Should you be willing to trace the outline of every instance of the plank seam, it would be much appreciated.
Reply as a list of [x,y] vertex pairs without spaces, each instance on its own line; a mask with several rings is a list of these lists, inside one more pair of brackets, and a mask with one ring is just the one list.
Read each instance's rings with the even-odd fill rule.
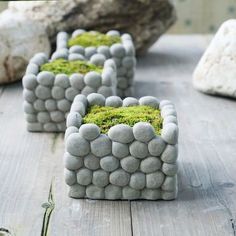
[[133,236],[133,223],[132,214],[132,210],[131,201],[129,201],[129,208],[130,214],[131,228],[131,235]]

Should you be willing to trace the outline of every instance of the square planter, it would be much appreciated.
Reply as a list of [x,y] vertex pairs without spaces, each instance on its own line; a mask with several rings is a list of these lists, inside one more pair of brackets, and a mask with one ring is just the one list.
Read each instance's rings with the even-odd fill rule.
[[[101,41],[101,46],[95,43],[91,42],[86,38],[85,42],[73,40],[82,35],[87,34],[91,34],[93,35],[99,32],[91,31],[86,31],[81,29],[77,29],[72,33],[71,38],[66,32],[62,32],[58,33],[57,38],[57,49],[53,56],[53,57],[62,56],[60,55],[70,54],[70,57],[74,57],[79,53],[83,58],[90,59],[94,63],[98,62],[98,61],[111,58],[115,61],[117,68],[117,95],[121,97],[127,97],[133,95],[133,80],[135,71],[136,63],[135,50],[132,38],[128,33],[122,34],[116,30],[112,30],[101,36],[105,36],[119,38],[117,43],[115,39],[113,44]],[[106,45],[102,45],[103,44],[108,44]],[[67,51],[64,50],[67,49]]]
[[[91,64],[82,73],[64,74],[65,69],[69,68],[68,63],[72,63],[67,60],[60,61],[60,63],[66,63],[66,67],[60,68],[59,71],[50,72],[46,70],[41,72],[41,65],[45,69],[45,64],[51,62],[58,63],[59,60],[49,61],[47,57],[42,53],[37,53],[30,61],[23,79],[23,84],[24,110],[26,117],[28,131],[64,132],[66,128],[66,117],[69,111],[75,96],[79,94],[87,95],[96,92],[102,94],[107,97],[115,94],[116,86],[116,70],[114,61],[110,59],[105,61],[103,66],[99,67],[99,72],[95,65]],[[73,63],[82,63],[76,60]]]
[[[69,196],[73,198],[107,199],[112,200],[121,199],[128,200],[137,199],[158,200],[156,199],[170,200],[175,199],[177,195],[177,172],[178,168],[177,163],[178,150],[177,146],[178,138],[178,129],[176,113],[174,106],[170,101],[165,100],[160,102],[154,97],[148,96],[138,99],[130,97],[123,100],[115,95],[107,98],[98,94],[90,94],[87,98],[82,95],[76,96],[72,105],[71,110],[67,118],[67,129],[65,134],[66,150],[64,157],[64,163],[65,167],[64,171],[66,184],[69,185]],[[96,109],[113,109],[112,107],[121,109],[142,107],[149,108],[159,112],[161,129],[159,135],[149,122],[137,122],[132,127],[126,124],[118,124],[110,127],[107,133],[102,132],[99,126],[94,123],[90,123],[86,122],[91,111],[90,109],[93,105],[97,105]]]

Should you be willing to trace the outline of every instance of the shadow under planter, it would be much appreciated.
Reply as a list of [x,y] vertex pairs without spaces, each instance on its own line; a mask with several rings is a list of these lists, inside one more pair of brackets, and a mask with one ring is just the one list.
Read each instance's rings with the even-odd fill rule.
[[[29,131],[64,132],[66,128],[66,117],[70,109],[75,96],[79,94],[87,95],[96,92],[101,94],[106,97],[116,94],[116,67],[114,61],[110,59],[104,61],[102,65],[97,65],[93,64],[89,61],[67,60],[60,58],[49,61],[45,54],[39,53],[34,56],[30,61],[23,79],[23,86],[24,108],[27,124],[27,128]],[[74,71],[75,68],[80,68],[79,70]]]
[[75,58],[79,56],[80,59],[84,59],[91,60],[92,63],[96,63],[102,60],[111,58],[115,61],[117,69],[117,95],[121,97],[133,96],[133,82],[135,71],[136,63],[135,50],[132,38],[128,33],[122,34],[115,30],[109,31],[105,34],[93,31],[86,31],[82,29],[78,29],[73,32],[71,36],[65,32],[58,33],[57,38],[57,45],[56,50],[52,56],[52,58],[64,57]]
[[[170,200],[175,199],[177,195],[177,183],[178,129],[176,113],[174,106],[170,101],[164,100],[159,103],[155,97],[148,96],[138,99],[130,97],[123,100],[117,96],[113,96],[106,98],[99,94],[91,94],[86,97],[82,95],[76,95],[69,114],[67,118],[67,129],[65,134],[66,150],[64,157],[65,173],[64,171],[66,184],[69,185],[69,196],[75,198],[106,199],[112,200],[121,199],[128,200],[139,199],[158,200],[156,199]],[[138,117],[141,117],[133,122],[132,127],[125,122],[114,125],[105,123],[88,123],[88,118],[94,108],[100,120],[103,115],[99,113],[99,109],[104,110],[110,108],[123,110],[132,107],[152,110],[151,115],[159,113],[160,121],[160,126],[158,130],[155,118],[151,122],[147,122],[150,116],[146,116],[145,112]],[[123,113],[108,120],[108,122],[112,122],[116,119],[122,119]],[[132,117],[138,114],[133,113]],[[123,120],[127,120],[125,116]]]

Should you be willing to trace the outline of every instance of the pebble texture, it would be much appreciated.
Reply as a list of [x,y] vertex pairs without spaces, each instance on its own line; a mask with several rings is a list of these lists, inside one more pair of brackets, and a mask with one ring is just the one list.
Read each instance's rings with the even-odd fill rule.
[[[136,62],[135,51],[133,41],[131,36],[127,33],[122,35],[117,31],[112,30],[107,32],[107,35],[114,35],[121,36],[121,43],[117,43],[110,46],[110,47],[106,46],[92,47],[87,47],[83,48],[81,45],[69,47],[69,56],[78,54],[83,57],[88,59],[94,64],[99,65],[103,65],[104,61],[109,58],[114,60],[116,66],[117,74],[117,90],[116,92],[119,97],[123,97],[132,96],[133,88],[134,70],[135,72]],[[69,34],[63,32],[59,32],[57,38],[57,49],[53,56],[54,57],[60,57],[59,52],[63,49],[67,49]],[[110,78],[109,71],[105,71],[102,76],[101,84],[108,87],[110,83]],[[85,31],[80,29],[76,29],[72,34],[72,38]],[[103,91],[103,96],[106,92],[108,96],[113,95],[108,93],[106,87],[100,89],[100,91]],[[85,79],[88,85],[93,82],[88,75]],[[101,85],[98,83],[97,87]]]
[[[123,124],[119,124],[111,127],[107,134],[101,134],[98,126],[94,124],[82,124],[81,107],[85,110],[91,105],[97,102],[106,106],[113,105],[117,107],[133,105],[134,99],[128,99],[125,103],[118,97],[113,96],[106,98],[96,94],[92,94],[88,97],[81,95],[76,96],[67,119],[68,125],[65,138],[66,144],[66,150],[64,158],[65,172],[65,180],[70,189],[69,196],[76,198],[107,199],[113,200],[120,199],[132,200],[136,199],[159,200],[157,199],[172,200],[177,197],[177,175],[178,167],[177,163],[178,149],[177,143],[178,133],[178,129],[177,122],[164,122],[169,116],[165,117],[166,111],[171,110],[171,115],[177,120],[176,113],[173,104],[168,101],[161,102],[161,112],[163,119],[162,135],[156,135],[154,129],[149,123],[139,122],[132,127]],[[153,97],[144,97],[139,99],[138,104],[143,104],[158,108],[159,104],[158,100]],[[73,108],[75,102],[77,105],[77,112]],[[77,113],[79,122],[75,122]],[[34,116],[28,118],[34,120]],[[27,109],[31,110],[30,105]]]
[[[115,94],[116,86],[116,72],[113,61],[106,60],[101,74],[91,71],[84,75],[80,74],[73,74],[69,76],[62,74],[53,75],[53,73],[45,71],[39,72],[39,67],[48,61],[47,57],[42,53],[37,53],[31,60],[27,68],[23,81],[24,112],[26,113],[27,129],[33,132],[65,132],[66,126],[74,126],[81,125],[82,118],[85,114],[85,106],[88,102],[82,95],[82,100],[79,96],[72,106],[72,103],[76,95],[83,94],[87,96],[90,104],[105,105],[105,97],[110,96]],[[90,141],[96,138],[100,133],[99,127],[88,127],[84,126],[81,131],[82,135]],[[105,73],[106,85],[100,84]],[[71,109],[70,117],[66,125],[66,118],[67,114]],[[118,103],[117,99],[111,99],[110,103]],[[54,55],[54,58],[62,58],[61,53],[58,57]],[[66,60],[69,55],[65,55]],[[67,52],[62,51],[62,54]]]

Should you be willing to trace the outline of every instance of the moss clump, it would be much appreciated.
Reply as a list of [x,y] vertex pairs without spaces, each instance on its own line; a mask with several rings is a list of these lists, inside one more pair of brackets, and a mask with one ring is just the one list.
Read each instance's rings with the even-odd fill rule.
[[70,39],[69,38],[68,46],[70,47],[76,45],[80,45],[84,47],[94,46],[95,47],[102,46],[100,45],[110,46],[116,43],[120,43],[121,41],[121,40],[119,36],[111,36],[97,32],[87,32]]
[[139,122],[149,122],[154,128],[157,134],[160,134],[162,127],[162,123],[163,121],[161,117],[160,110],[153,108],[149,106],[141,106],[121,107],[117,108],[105,106],[99,106],[95,105],[90,107],[86,115],[83,119],[83,123],[93,123],[99,126],[101,130],[101,133],[106,134],[111,127],[118,124],[126,124],[132,127]]
[[44,64],[40,67],[40,71],[49,71],[55,73],[53,74],[58,74],[62,73],[65,74],[70,75],[74,73],[78,73],[85,74],[91,71],[94,71],[100,73],[102,72],[102,67],[83,61],[78,60],[74,61],[70,61],[62,59],[58,59],[51,62]]

